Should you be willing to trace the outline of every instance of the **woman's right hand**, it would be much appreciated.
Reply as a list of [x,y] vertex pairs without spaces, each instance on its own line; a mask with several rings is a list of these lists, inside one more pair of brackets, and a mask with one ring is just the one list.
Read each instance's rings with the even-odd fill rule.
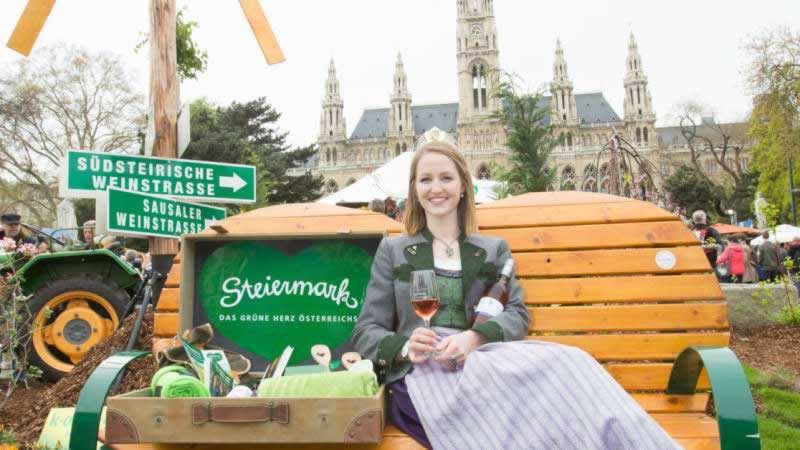
[[420,327],[415,329],[409,339],[409,349],[408,356],[410,361],[415,364],[424,363],[428,358],[430,353],[434,352],[434,347],[438,342],[438,336],[429,328]]

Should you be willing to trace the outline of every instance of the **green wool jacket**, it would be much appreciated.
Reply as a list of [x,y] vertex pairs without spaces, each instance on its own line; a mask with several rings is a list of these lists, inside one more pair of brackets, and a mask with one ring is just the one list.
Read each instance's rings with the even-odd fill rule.
[[[427,230],[413,236],[386,237],[382,240],[375,254],[371,271],[371,277],[362,309],[353,332],[352,341],[356,350],[365,358],[373,360],[381,382],[388,383],[402,378],[411,367],[410,363],[397,361],[396,356],[415,328],[424,326],[423,320],[416,315],[410,304],[410,273],[415,270],[433,269],[432,234]],[[505,239],[476,235],[462,235],[459,241],[462,269],[462,287],[468,323],[472,323],[475,315],[474,309],[486,289],[498,279],[499,272],[506,260],[512,256]],[[528,311],[524,304],[523,292],[515,276],[509,281],[508,304],[502,313],[483,324],[472,328],[484,336],[487,342],[521,340],[527,335],[530,319]]]

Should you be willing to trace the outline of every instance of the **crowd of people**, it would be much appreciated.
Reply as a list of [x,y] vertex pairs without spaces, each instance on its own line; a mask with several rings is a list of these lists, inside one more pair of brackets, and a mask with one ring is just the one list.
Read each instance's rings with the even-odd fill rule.
[[[0,241],[9,242],[5,239],[13,240],[13,245],[5,245],[4,247],[12,247],[16,251],[23,253],[28,257],[51,251],[55,240],[43,233],[37,234],[23,224],[21,215],[15,212],[8,212],[0,215],[2,226],[0,230]],[[96,220],[87,220],[81,227],[80,239],[65,242],[64,250],[108,249],[130,263],[135,263],[138,259],[139,264],[146,259],[146,255],[131,249],[124,248],[124,243],[118,237],[110,235],[96,235]]]
[[370,201],[368,207],[370,211],[384,214],[391,218],[403,223],[406,199],[402,199],[396,200],[390,196],[385,199],[381,199],[377,198]]
[[800,238],[795,238],[792,242],[776,243],[770,240],[770,231],[766,230],[762,232],[761,236],[763,240],[759,245],[751,246],[747,235],[741,233],[722,237],[718,231],[707,223],[708,219],[704,211],[700,210],[693,213],[689,226],[700,241],[710,264],[715,270],[720,281],[735,283],[755,283],[761,281],[775,281],[784,275],[792,275],[796,280],[800,266]]

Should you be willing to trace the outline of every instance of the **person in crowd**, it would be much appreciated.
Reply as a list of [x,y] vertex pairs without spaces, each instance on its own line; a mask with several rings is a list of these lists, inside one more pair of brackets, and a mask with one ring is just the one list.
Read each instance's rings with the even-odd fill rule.
[[[419,147],[412,160],[404,221],[405,235],[384,238],[376,251],[363,307],[353,331],[352,341],[357,352],[374,362],[380,381],[387,385],[389,416],[393,424],[428,448],[460,448],[456,442],[470,442],[474,448],[496,448],[491,431],[470,424],[491,417],[500,434],[508,436],[502,421],[505,417],[530,417],[530,426],[514,431],[512,447],[587,448],[588,442],[615,441],[617,448],[677,448],[674,442],[606,372],[590,355],[574,347],[524,340],[529,330],[530,318],[518,280],[512,275],[508,283],[508,303],[489,320],[475,325],[475,308],[486,289],[497,280],[497,272],[512,255],[506,240],[477,234],[474,190],[465,159],[452,143],[434,140]],[[433,329],[426,327],[411,307],[411,284],[415,270],[434,270],[440,308],[431,319]],[[554,417],[570,417],[570,427],[548,426],[543,423]],[[582,402],[577,408],[568,401],[558,400],[562,394],[575,398],[593,398],[593,402]],[[501,380],[497,372],[480,368],[484,364],[503,366]],[[547,383],[531,374],[543,371],[537,367],[547,368]],[[435,392],[449,392],[439,396],[424,395],[432,385]],[[528,410],[532,405],[548,414],[538,414]],[[607,403],[613,403],[619,410],[609,411]],[[614,415],[606,420],[597,420],[604,415]],[[487,403],[481,399],[504,399]],[[531,393],[520,397],[513,392]]]
[[375,198],[369,202],[369,210],[373,212],[377,212],[382,214],[385,213],[385,208],[384,201],[378,198]]
[[793,272],[797,273],[800,268],[800,237],[794,237],[792,241],[789,243],[788,256],[792,260],[793,266]]
[[764,279],[768,281],[773,281],[780,275],[780,262],[777,245],[769,240],[770,236],[770,232],[765,230],[762,234],[763,241],[759,246],[757,254],[757,260],[762,269],[764,275]]
[[719,256],[716,262],[717,265],[721,264],[725,264],[729,267],[727,276],[731,282],[742,282],[746,271],[746,252],[740,244],[739,236],[732,236],[724,251]]
[[692,215],[692,222],[694,226],[694,231],[700,240],[705,254],[712,268],[715,267],[719,250],[721,246],[721,240],[719,232],[715,229],[707,224],[707,214],[702,210],[697,210]]
[[404,217],[406,204],[406,199],[400,199],[397,203],[397,213],[395,217],[395,220],[402,222],[404,221]]
[[777,248],[778,262],[778,268],[779,274],[784,275],[788,274],[787,273],[786,267],[785,263],[788,256],[788,252],[789,244],[787,243],[780,243]]
[[755,283],[760,279],[757,271],[754,253],[752,247],[749,246],[747,242],[747,236],[743,235],[738,235],[739,243],[744,251],[745,253],[745,272],[741,282],[746,283]]
[[96,233],[96,220],[89,220],[83,223],[82,230],[82,236],[85,247],[93,247],[95,244],[94,240]]
[[384,211],[386,215],[395,220],[397,212],[397,208],[395,200],[391,197],[387,197],[384,201],[385,210]]
[[2,230],[0,230],[0,239],[9,238],[14,240],[17,247],[27,244],[37,245],[37,238],[23,228],[21,222],[21,216],[13,211],[0,215],[0,222],[2,222]]

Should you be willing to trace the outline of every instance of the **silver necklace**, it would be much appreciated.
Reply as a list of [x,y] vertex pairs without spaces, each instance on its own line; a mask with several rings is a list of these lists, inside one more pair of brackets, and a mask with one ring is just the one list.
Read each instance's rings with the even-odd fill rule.
[[437,240],[443,244],[446,248],[445,253],[447,257],[453,257],[454,253],[454,248],[453,250],[452,245],[456,243],[458,239],[457,238],[455,239],[449,244],[440,238],[434,236],[434,239]]

